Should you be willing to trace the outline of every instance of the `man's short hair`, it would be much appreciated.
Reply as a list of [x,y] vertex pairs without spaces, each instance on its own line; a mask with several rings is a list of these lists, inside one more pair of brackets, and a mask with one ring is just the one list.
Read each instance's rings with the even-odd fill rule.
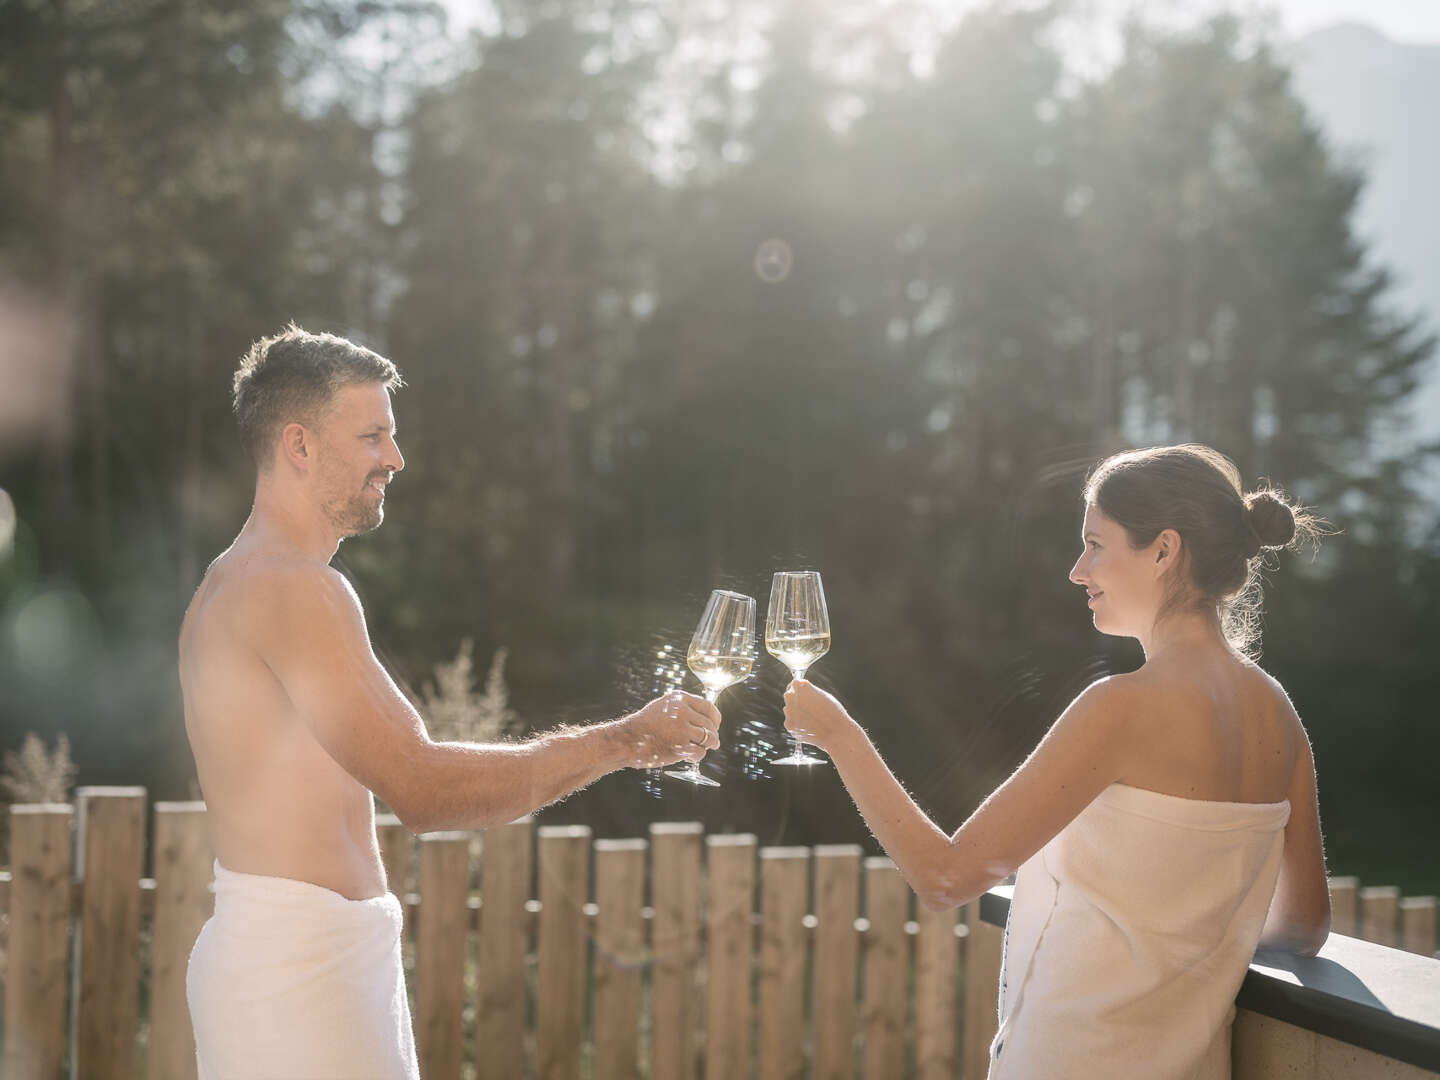
[[277,334],[257,340],[243,356],[233,378],[233,408],[245,447],[260,470],[266,469],[272,459],[274,441],[285,424],[298,422],[313,426],[323,417],[336,391],[344,385],[380,381],[391,392],[405,385],[399,371],[391,361],[342,337],[327,333],[309,333],[292,322]]

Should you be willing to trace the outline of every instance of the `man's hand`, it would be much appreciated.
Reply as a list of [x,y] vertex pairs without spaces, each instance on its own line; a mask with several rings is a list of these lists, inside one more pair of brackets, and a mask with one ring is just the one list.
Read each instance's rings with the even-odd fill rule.
[[718,731],[721,715],[715,705],[696,695],[676,689],[656,699],[621,721],[622,735],[632,749],[630,763],[632,767],[657,767],[679,761],[699,761],[709,749],[719,748]]
[[837,742],[858,730],[858,726],[835,697],[804,679],[794,679],[784,693],[785,728],[792,734],[803,741],[830,753]]

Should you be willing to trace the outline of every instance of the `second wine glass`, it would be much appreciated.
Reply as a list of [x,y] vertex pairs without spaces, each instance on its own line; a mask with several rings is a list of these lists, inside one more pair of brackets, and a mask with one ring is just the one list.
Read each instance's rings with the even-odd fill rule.
[[[722,690],[748,676],[753,665],[755,654],[755,601],[751,597],[725,590],[713,590],[691,641],[687,655],[687,665],[704,686],[706,700],[713,704]],[[665,775],[701,786],[720,786],[700,772],[698,762],[692,762],[687,766],[666,771]]]
[[[809,667],[829,650],[831,637],[828,615],[820,574],[815,571],[775,572],[769,600],[765,638],[766,650],[790,669],[794,678],[803,678]],[[771,764],[808,765],[823,763],[823,759],[807,752],[802,740],[792,735],[793,749],[787,756],[772,760]]]

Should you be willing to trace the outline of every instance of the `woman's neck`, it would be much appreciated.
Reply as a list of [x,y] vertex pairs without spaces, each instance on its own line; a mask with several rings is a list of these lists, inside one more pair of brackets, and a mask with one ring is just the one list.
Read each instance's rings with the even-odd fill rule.
[[1233,652],[1226,638],[1217,608],[1199,612],[1191,611],[1171,614],[1157,619],[1147,634],[1138,637],[1147,662],[1172,652],[1197,650]]

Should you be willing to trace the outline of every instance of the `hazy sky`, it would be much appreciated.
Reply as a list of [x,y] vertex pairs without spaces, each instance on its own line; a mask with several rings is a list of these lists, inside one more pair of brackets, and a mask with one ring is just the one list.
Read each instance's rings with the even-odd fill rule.
[[[1227,0],[1155,0],[1080,0],[1081,6],[1090,6],[1112,14],[1137,8],[1156,9],[1171,13],[1207,13],[1222,7],[1245,10],[1267,7],[1278,11],[1286,31],[1294,36],[1342,21],[1359,21],[1369,24],[1395,40],[1408,43],[1440,43],[1440,0]],[[462,32],[485,20],[481,13],[490,6],[485,0],[443,0],[451,15],[453,28]],[[957,12],[982,5],[985,0],[934,0],[939,9]]]
[[1273,6],[1279,9],[1287,30],[1297,34],[1342,21],[1360,21],[1376,27],[1395,40],[1410,43],[1440,43],[1440,0],[1367,0],[1363,3],[1356,0],[1273,0]]

